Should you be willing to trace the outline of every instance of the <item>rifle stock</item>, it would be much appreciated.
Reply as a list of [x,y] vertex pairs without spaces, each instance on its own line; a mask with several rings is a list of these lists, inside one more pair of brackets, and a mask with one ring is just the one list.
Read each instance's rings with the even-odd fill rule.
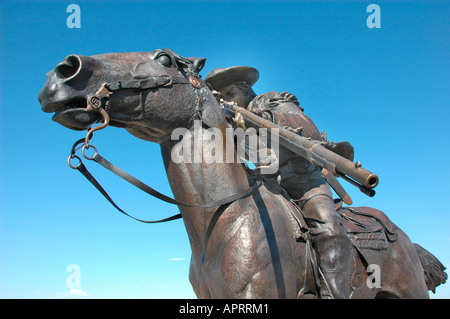
[[312,140],[296,134],[265,119],[249,111],[234,104],[229,104],[225,102],[223,105],[225,112],[228,117],[234,116],[238,112],[244,117],[246,125],[256,128],[266,128],[271,130],[271,134],[277,134],[274,129],[278,130],[279,142],[281,146],[285,147],[293,152],[306,159],[315,165],[325,169],[337,176],[342,177],[347,181],[361,190],[365,194],[371,197],[375,195],[373,188],[377,186],[379,181],[378,176],[362,167],[359,162],[355,163],[329,150],[322,145],[321,142]]

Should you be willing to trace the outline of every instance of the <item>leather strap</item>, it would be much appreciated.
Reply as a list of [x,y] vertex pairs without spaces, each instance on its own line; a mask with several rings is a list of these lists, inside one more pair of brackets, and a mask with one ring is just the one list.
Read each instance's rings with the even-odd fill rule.
[[190,84],[190,82],[187,78],[180,76],[161,75],[157,76],[149,76],[145,78],[141,79],[129,80],[123,80],[107,83],[106,86],[107,89],[112,92],[117,91],[123,89],[139,89],[141,90],[169,86],[173,84]]
[[80,162],[77,167],[78,171],[80,171],[82,175],[86,177],[89,182],[94,185],[97,189],[118,211],[127,216],[137,221],[145,223],[158,223],[170,221],[178,219],[182,217],[181,214],[177,214],[160,220],[154,220],[152,221],[139,219],[129,214],[120,208],[112,199],[109,195],[92,175],[87,169],[84,164]]
[[95,153],[92,158],[96,162],[117,175],[143,191],[159,199],[172,204],[189,207],[204,208],[210,208],[220,206],[246,197],[252,194],[262,184],[260,181],[256,181],[253,185],[242,192],[237,193],[227,197],[221,200],[201,205],[191,204],[171,198],[157,191],[116,166],[108,161],[98,153]]
[[[111,163],[95,151],[95,154],[89,159],[93,160],[104,167],[138,188],[150,195],[155,197],[168,203],[180,206],[202,208],[207,208],[220,207],[226,204],[229,204],[235,201],[248,197],[262,185],[262,181],[257,181],[250,187],[242,191],[222,199],[221,200],[199,205],[186,203],[167,196],[157,191]],[[120,212],[138,221],[146,223],[158,223],[165,222],[181,218],[181,214],[177,214],[164,219],[151,221],[143,220],[134,217],[127,213],[118,206],[95,178],[91,174],[80,160],[80,162],[76,167],[87,180],[96,187],[103,196]]]

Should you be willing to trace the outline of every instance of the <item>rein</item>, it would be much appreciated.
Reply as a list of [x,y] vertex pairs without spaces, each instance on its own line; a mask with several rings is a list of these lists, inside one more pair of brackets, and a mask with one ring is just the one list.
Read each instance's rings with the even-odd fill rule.
[[[163,201],[172,204],[180,206],[198,208],[207,208],[220,207],[238,200],[248,197],[262,185],[262,181],[257,181],[249,188],[220,200],[200,205],[183,202],[167,196],[159,192],[113,164],[99,154],[96,147],[90,144],[94,132],[102,129],[108,126],[110,118],[107,110],[109,106],[109,99],[113,92],[122,89],[137,89],[142,90],[150,88],[165,87],[175,84],[190,84],[195,88],[200,87],[200,83],[197,78],[191,76],[189,79],[180,77],[172,77],[168,75],[163,75],[159,76],[152,76],[142,80],[120,81],[109,83],[104,83],[94,96],[88,97],[87,102],[89,111],[99,112],[103,119],[103,124],[90,129],[85,138],[76,141],[72,147],[70,155],[68,159],[68,163],[71,168],[77,170],[108,200],[118,211],[131,218],[140,222],[147,223],[158,223],[170,221],[182,218],[181,214],[177,214],[160,220],[145,220],[139,219],[129,214],[119,207],[101,185],[88,170],[82,161],[81,157],[77,156],[76,152],[81,149],[82,155],[85,159],[94,161],[146,193]],[[86,150],[92,147],[95,153],[91,156],[86,155]],[[75,158],[79,161],[75,166],[72,162]]]

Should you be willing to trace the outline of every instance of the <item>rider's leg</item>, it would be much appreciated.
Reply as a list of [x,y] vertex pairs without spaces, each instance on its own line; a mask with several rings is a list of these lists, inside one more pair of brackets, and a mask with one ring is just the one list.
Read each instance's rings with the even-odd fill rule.
[[327,284],[332,298],[349,298],[351,293],[352,249],[352,243],[339,223],[338,218],[334,210],[334,203],[329,197],[320,195],[312,198],[305,203],[303,210],[306,216],[307,222],[310,227],[311,238],[313,246],[317,254],[318,264]]
[[[297,193],[292,195],[302,195],[300,200],[297,201],[300,207],[303,211],[310,230],[313,247],[316,251],[319,266],[324,276],[331,294],[335,298],[349,298],[351,293],[352,245],[351,241],[340,224],[335,208],[330,189],[328,185],[324,180],[319,170],[316,170],[299,177],[303,181],[297,184]],[[302,192],[302,189],[307,191]]]

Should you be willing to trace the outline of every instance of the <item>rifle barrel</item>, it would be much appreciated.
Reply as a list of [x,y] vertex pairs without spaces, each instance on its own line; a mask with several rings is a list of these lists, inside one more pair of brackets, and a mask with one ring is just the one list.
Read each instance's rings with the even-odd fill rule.
[[362,191],[368,195],[375,193],[369,191],[376,187],[379,181],[378,176],[362,167],[359,163],[355,163],[325,148],[319,141],[315,141],[296,134],[265,119],[247,110],[236,105],[232,105],[232,111],[241,113],[245,119],[246,124],[255,128],[259,128],[263,127],[271,130],[272,135],[277,133],[274,129],[278,129],[279,141],[280,145],[290,150],[306,159],[315,165],[328,170],[337,176],[345,177],[347,181],[351,180],[363,187]]

